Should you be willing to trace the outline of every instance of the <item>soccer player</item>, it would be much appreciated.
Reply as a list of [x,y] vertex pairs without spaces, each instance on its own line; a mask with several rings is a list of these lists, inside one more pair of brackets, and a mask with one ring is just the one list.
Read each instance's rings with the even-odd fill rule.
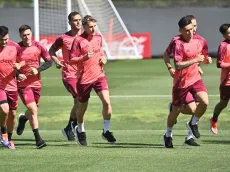
[[[172,77],[174,77],[175,70],[172,66],[170,62],[169,56],[172,54],[173,49],[175,45],[175,41],[179,39],[181,36],[182,35],[178,35],[176,36],[172,39],[165,52],[164,53],[163,58],[167,68],[168,68],[169,72]],[[207,47],[207,42],[203,37],[198,34],[197,33],[197,22],[196,18],[192,15],[187,15],[187,17],[189,17],[192,22],[193,26],[193,34],[194,34],[193,38],[196,38],[202,40]],[[203,74],[203,72],[201,68],[199,66],[199,70],[200,74]]]
[[[175,70],[173,68],[170,62],[169,55],[171,55],[173,51],[173,49],[175,45],[175,41],[179,39],[181,36],[182,35],[178,35],[174,37],[168,46],[163,56],[164,61],[169,71],[171,76],[174,77]],[[181,108],[180,112],[183,114],[187,114],[191,115],[195,113],[196,106],[198,104],[198,100],[197,100],[193,97],[191,93],[187,93],[189,94],[186,97],[186,102]],[[186,17],[190,18],[191,21],[193,25],[193,39],[198,39],[202,42],[204,46],[203,47],[202,53],[206,55],[208,55],[208,48],[207,41],[196,32],[197,30],[197,22],[196,18],[192,15],[187,15]],[[185,145],[195,146],[199,146],[198,145],[194,140],[191,132],[189,131],[188,130],[188,134],[185,140]],[[170,112],[172,108],[172,104],[170,101],[169,106],[169,112]],[[199,70],[200,74],[203,74],[203,72],[201,68],[199,66]],[[194,104],[195,101],[196,105]],[[175,124],[177,122],[176,120]],[[210,59],[211,61],[211,58]]]
[[193,39],[193,25],[190,18],[186,16],[180,19],[178,23],[181,36],[178,40],[175,41],[175,46],[173,52],[175,65],[176,69],[174,77],[173,96],[172,106],[172,110],[169,114],[167,122],[167,130],[164,136],[164,146],[167,148],[173,148],[172,137],[172,129],[175,122],[180,112],[181,106],[186,103],[186,97],[189,92],[198,99],[199,103],[197,108],[195,104],[195,112],[191,119],[187,124],[188,128],[196,138],[200,138],[200,134],[199,132],[197,123],[202,115],[204,114],[207,108],[208,102],[208,97],[207,90],[201,78],[198,67],[198,63],[203,62],[206,64],[210,63],[210,60],[207,54],[203,55],[201,54],[204,48],[203,42],[198,39]]
[[[20,52],[20,48],[18,44],[10,40],[9,39],[9,33],[8,28],[4,26],[0,26],[0,116],[1,138],[1,142],[4,146],[9,148],[10,149],[15,149],[15,146],[12,140],[12,135],[14,127],[14,123],[16,114],[16,110],[18,105],[18,96],[17,87],[16,74],[16,70],[18,70],[24,65],[25,65],[24,61],[21,60]],[[16,63],[16,62],[20,62],[21,63]]]
[[[18,82],[18,91],[21,99],[27,109],[24,114],[20,114],[18,120],[18,125],[16,128],[16,132],[19,136],[23,133],[25,126],[26,122],[29,120],[35,138],[36,144],[36,148],[39,149],[46,146],[45,141],[41,137],[39,133],[39,125],[37,116],[38,114],[38,109],[40,98],[42,84],[41,79],[41,72],[49,68],[52,64],[52,60],[47,50],[38,42],[32,40],[32,31],[30,26],[26,25],[22,25],[19,29],[19,33],[22,41],[19,44],[21,48],[21,54],[22,58],[26,61],[26,65],[20,69],[19,73],[19,77],[22,80]],[[45,63],[40,66],[41,57],[45,62]]]
[[211,131],[215,134],[217,134],[218,130],[217,129],[217,125],[218,117],[222,111],[224,109],[227,107],[230,97],[230,72],[229,74],[230,66],[230,24],[226,23],[227,24],[222,24],[219,29],[220,33],[222,34],[225,40],[221,42],[218,49],[217,66],[219,68],[221,68],[221,80],[219,89],[220,93],[220,102],[216,105],[214,110],[213,115],[210,119],[210,127]]
[[103,66],[106,62],[106,58],[103,51],[102,46],[102,37],[96,31],[97,21],[92,16],[86,15],[83,20],[83,27],[85,31],[80,37],[75,38],[72,46],[71,53],[71,64],[77,63],[78,67],[78,71],[79,79],[77,86],[78,95],[79,99],[79,107],[77,110],[77,126],[73,129],[77,138],[78,144],[85,146],[87,145],[86,134],[84,126],[84,120],[83,120],[85,112],[87,108],[91,90],[94,89],[101,101],[103,106],[102,113],[104,120],[104,128],[102,134],[102,138],[106,140],[110,143],[114,143],[117,141],[114,137],[112,132],[110,132],[110,121],[112,113],[112,109],[110,101],[109,93],[109,89]]
[[[70,116],[69,121],[67,125],[62,131],[63,135],[65,136],[67,140],[71,141],[75,140],[74,134],[72,131],[71,123],[75,123],[76,125],[76,110],[78,106],[77,91],[76,87],[77,83],[77,73],[76,75],[77,70],[77,66],[75,65],[69,65],[69,60],[70,52],[74,38],[80,35],[82,31],[81,32],[82,24],[82,19],[79,13],[77,12],[71,12],[68,16],[69,23],[71,27],[71,30],[58,37],[50,49],[49,52],[52,58],[56,64],[58,68],[62,67],[62,79],[63,83],[67,90],[72,96],[74,100],[74,104],[70,113]],[[54,53],[60,49],[62,49],[63,57],[63,61],[64,59],[63,65],[61,62],[58,58],[56,54]]]
[[[175,45],[175,41],[179,39],[181,36],[182,35],[178,35],[174,37],[168,46],[165,52],[164,53],[163,58],[166,65],[169,71],[171,76],[174,77],[175,70],[172,66],[170,62],[169,55],[171,55],[173,51],[173,49]],[[193,37],[194,39],[198,39],[202,41],[204,45],[204,49],[203,49],[202,53],[206,55],[208,54],[208,48],[207,41],[195,31],[197,31],[197,22],[196,18],[192,15],[187,15],[188,19],[189,17],[192,22],[193,26],[193,32],[194,36]],[[194,109],[190,103],[196,101],[192,96],[191,94],[187,96],[186,104],[181,109],[181,113],[186,114],[192,114],[194,113]],[[200,74],[203,74],[203,72],[201,68],[199,66],[199,70]],[[170,110],[172,105],[170,102],[169,105]],[[198,102],[197,103],[198,105]]]

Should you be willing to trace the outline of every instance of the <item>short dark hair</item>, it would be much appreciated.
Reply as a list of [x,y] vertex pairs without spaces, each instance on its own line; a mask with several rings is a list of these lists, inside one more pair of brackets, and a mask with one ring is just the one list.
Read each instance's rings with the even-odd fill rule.
[[8,34],[9,32],[8,28],[5,26],[0,26],[0,36],[4,36]]
[[28,29],[32,30],[30,26],[28,25],[22,25],[21,27],[20,25],[19,32],[20,34],[26,30],[28,30]]
[[192,15],[188,15],[184,17],[188,17],[190,20],[196,19],[196,17]]
[[71,12],[68,16],[68,21],[71,21],[72,17],[76,15],[80,15],[80,13],[75,11],[73,12]]
[[85,25],[90,21],[91,22],[97,22],[97,20],[91,16],[89,15],[85,15],[87,16],[84,16],[82,24]]
[[230,25],[229,23],[224,23],[226,24],[222,24],[219,29],[219,30],[223,35],[226,34],[227,30],[229,29]]
[[180,19],[178,23],[179,27],[179,28],[183,28],[188,25],[192,23],[190,18],[186,16],[184,17],[183,17]]

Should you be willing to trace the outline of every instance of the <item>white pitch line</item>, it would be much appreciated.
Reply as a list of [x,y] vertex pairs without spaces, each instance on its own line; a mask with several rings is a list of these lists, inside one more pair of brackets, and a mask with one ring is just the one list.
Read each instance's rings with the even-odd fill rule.
[[[171,95],[110,95],[110,98],[170,98],[173,96]],[[71,96],[43,96],[41,97],[48,98],[71,98]],[[209,95],[209,97],[219,97],[219,95]],[[97,96],[89,96],[92,98],[99,97]]]
[[[154,78],[169,77],[167,76],[155,76],[149,75],[151,76],[141,75],[120,75],[122,76],[118,75],[119,76],[115,75],[117,76],[110,76],[107,78]],[[63,78],[59,76],[57,77],[51,77],[43,76],[42,79],[47,80],[52,79],[57,80],[55,79],[60,80]]]

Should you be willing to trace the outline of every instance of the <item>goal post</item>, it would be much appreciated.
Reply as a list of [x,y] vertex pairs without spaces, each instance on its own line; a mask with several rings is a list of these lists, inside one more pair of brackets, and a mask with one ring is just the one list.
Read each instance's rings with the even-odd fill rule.
[[79,11],[83,18],[86,15],[91,15],[97,19],[97,24],[98,32],[102,35],[103,43],[103,48],[106,54],[108,59],[141,59],[140,54],[134,41],[123,21],[116,8],[113,4],[111,0],[34,0],[34,34],[35,40],[44,42],[49,47],[58,35],[62,34],[70,29],[68,22],[68,14],[72,11]]

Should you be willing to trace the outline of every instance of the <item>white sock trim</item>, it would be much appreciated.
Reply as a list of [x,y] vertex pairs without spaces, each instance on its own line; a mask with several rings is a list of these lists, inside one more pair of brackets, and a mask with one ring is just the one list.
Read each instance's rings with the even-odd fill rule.
[[104,133],[105,133],[110,130],[110,120],[104,120]]

